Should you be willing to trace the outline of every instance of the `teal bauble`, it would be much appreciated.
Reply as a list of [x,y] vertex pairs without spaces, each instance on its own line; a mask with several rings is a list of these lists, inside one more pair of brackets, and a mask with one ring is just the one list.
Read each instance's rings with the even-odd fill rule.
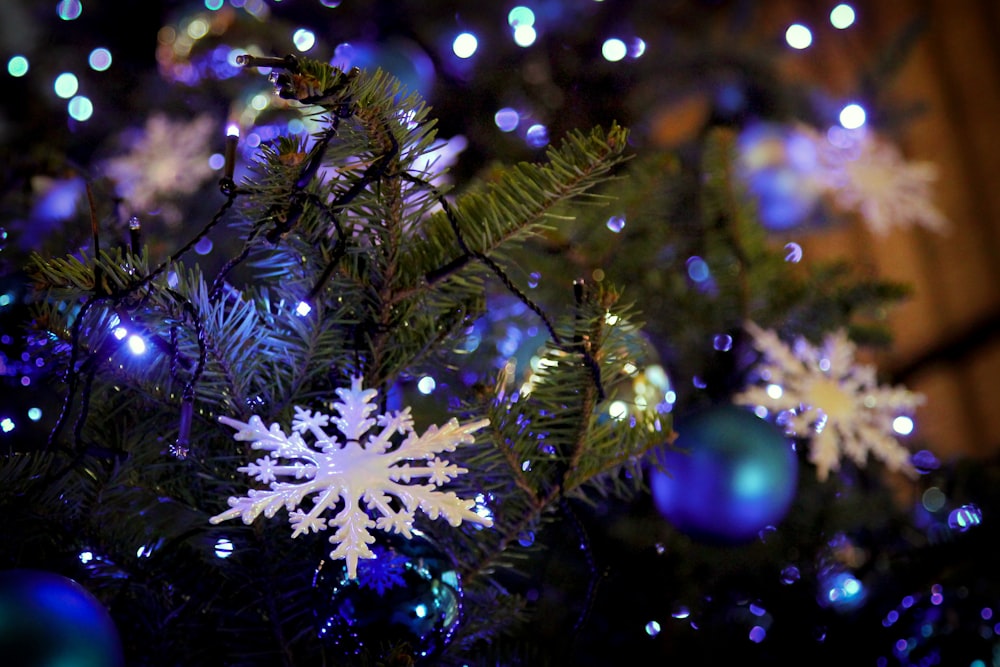
[[79,583],[71,579],[51,572],[28,569],[0,570],[0,664],[16,667],[124,667],[125,661],[118,631],[108,611],[98,599]]
[[762,530],[780,523],[786,515],[796,495],[798,480],[798,459],[790,441],[775,425],[760,418],[747,408],[725,404],[701,410],[675,421],[674,428],[678,435],[673,447],[663,449],[657,454],[662,469],[652,466],[649,475],[650,488],[655,507],[675,529],[698,541],[721,545],[745,543],[758,537]]
[[353,664],[356,655],[377,659],[385,657],[382,652],[392,647],[400,647],[419,664],[436,655],[448,644],[460,621],[462,592],[457,570],[449,557],[428,539],[415,535],[409,539],[396,535],[381,536],[371,547],[377,558],[358,560],[355,580],[348,578],[344,560],[323,560],[315,572],[313,584],[315,599],[314,610],[319,638],[327,646]]

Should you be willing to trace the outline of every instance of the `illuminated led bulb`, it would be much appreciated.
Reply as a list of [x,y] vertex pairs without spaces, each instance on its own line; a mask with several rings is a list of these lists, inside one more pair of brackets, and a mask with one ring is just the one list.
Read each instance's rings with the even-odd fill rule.
[[147,348],[145,341],[140,336],[133,334],[127,338],[127,345],[132,353],[137,356],[144,354]]
[[812,35],[810,30],[805,26],[801,24],[792,24],[786,31],[785,36],[786,42],[793,48],[801,50],[810,46],[812,42]]
[[65,72],[57,76],[53,85],[54,90],[59,97],[66,99],[73,97],[79,89],[79,83],[77,78],[73,73]]
[[628,49],[626,45],[621,39],[615,38],[610,38],[603,43],[602,48],[602,56],[610,62],[616,62],[621,60],[628,54]]
[[836,6],[830,13],[830,20],[832,25],[838,29],[844,29],[855,23],[856,15],[854,9],[849,5],[843,3]]
[[455,37],[452,47],[454,54],[460,58],[465,59],[471,57],[476,51],[478,47],[478,40],[472,33],[464,32]]
[[866,113],[863,107],[855,103],[852,103],[845,106],[840,112],[839,119],[842,126],[846,129],[857,129],[863,126],[866,121]]
[[239,127],[234,124],[230,124],[227,129],[224,158],[224,178],[231,181],[234,176],[236,156],[236,150],[239,138]]

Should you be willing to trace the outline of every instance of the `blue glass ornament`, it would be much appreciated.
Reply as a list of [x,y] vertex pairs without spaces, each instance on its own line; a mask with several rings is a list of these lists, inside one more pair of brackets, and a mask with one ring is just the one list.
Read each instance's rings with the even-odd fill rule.
[[377,558],[358,560],[356,579],[348,579],[344,560],[323,560],[314,575],[315,615],[319,637],[326,644],[346,656],[379,656],[379,651],[404,644],[415,660],[437,655],[449,642],[460,621],[462,593],[458,573],[449,557],[428,539],[415,535],[410,539],[391,535],[370,546]]
[[20,667],[124,667],[125,661],[118,631],[109,612],[96,597],[76,581],[55,573],[29,569],[0,570],[0,663]]
[[665,448],[658,453],[662,470],[654,466],[650,468],[649,481],[655,507],[677,530],[699,541],[721,545],[743,543],[756,538],[762,529],[780,522],[786,515],[796,494],[798,479],[798,459],[789,441],[776,426],[759,418],[748,409],[726,404],[703,409],[676,421],[674,427],[678,435],[674,448]]

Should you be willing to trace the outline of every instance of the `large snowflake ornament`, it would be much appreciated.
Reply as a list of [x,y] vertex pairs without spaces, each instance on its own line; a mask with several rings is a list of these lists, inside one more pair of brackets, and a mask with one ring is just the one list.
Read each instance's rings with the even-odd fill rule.
[[821,347],[814,347],[801,337],[791,346],[786,345],[773,330],[765,330],[751,322],[745,326],[763,357],[757,370],[762,384],[748,387],[733,398],[735,403],[763,407],[779,414],[779,421],[789,434],[809,440],[809,459],[816,467],[817,478],[824,481],[831,471],[839,470],[842,456],[848,457],[863,468],[869,454],[885,462],[889,469],[912,475],[916,472],[910,460],[910,452],[894,437],[893,420],[913,411],[926,397],[901,387],[888,387],[877,383],[875,367],[855,362],[855,347],[843,330],[827,335]]
[[[235,440],[252,442],[251,448],[268,452],[263,458],[237,469],[270,488],[249,490],[246,496],[228,498],[230,509],[209,519],[213,525],[239,516],[248,526],[261,514],[270,519],[282,506],[288,511],[293,537],[332,528],[330,558],[346,560],[349,578],[356,579],[358,560],[377,557],[368,546],[376,541],[370,531],[374,528],[411,538],[415,513],[419,509],[432,519],[445,518],[453,527],[468,521],[491,527],[492,520],[473,511],[474,502],[437,489],[468,470],[437,457],[439,453],[453,451],[460,445],[473,442],[473,433],[489,424],[489,419],[460,424],[454,417],[441,427],[431,426],[419,437],[414,429],[410,408],[374,417],[376,389],[362,389],[362,378],[354,377],[351,388],[335,390],[341,400],[332,404],[337,417],[296,407],[291,434],[287,434],[275,423],[268,428],[256,414],[246,423],[222,415],[219,421],[236,429]],[[302,501],[314,494],[312,508],[301,509]],[[339,432],[340,438],[324,429],[332,424]],[[325,511],[340,508],[332,518],[324,518]],[[311,435],[314,443],[308,444],[303,435]],[[425,484],[410,483],[417,479],[427,479]],[[408,465],[419,460],[424,465]]]

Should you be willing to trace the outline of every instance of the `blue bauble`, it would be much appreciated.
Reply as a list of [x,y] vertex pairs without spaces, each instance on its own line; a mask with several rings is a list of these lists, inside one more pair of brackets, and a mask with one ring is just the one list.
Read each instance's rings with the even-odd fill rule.
[[462,593],[458,573],[449,557],[429,540],[416,535],[410,539],[394,535],[380,537],[371,547],[377,558],[358,560],[356,579],[348,579],[346,566],[343,560],[323,560],[314,575],[315,615],[320,640],[345,656],[357,656],[364,653],[377,658],[386,647],[405,643],[410,654],[417,660],[435,655],[446,646],[460,622]]
[[798,460],[790,442],[776,426],[759,418],[748,409],[726,404],[704,409],[676,421],[674,427],[678,435],[674,448],[665,448],[658,454],[663,470],[652,466],[649,480],[654,503],[659,512],[679,531],[699,541],[723,545],[744,543],[757,537],[762,529],[779,523],[786,515],[796,494],[798,479]]
[[118,631],[108,611],[96,597],[76,581],[51,572],[27,569],[0,570],[0,664],[22,667],[124,667],[125,661]]

